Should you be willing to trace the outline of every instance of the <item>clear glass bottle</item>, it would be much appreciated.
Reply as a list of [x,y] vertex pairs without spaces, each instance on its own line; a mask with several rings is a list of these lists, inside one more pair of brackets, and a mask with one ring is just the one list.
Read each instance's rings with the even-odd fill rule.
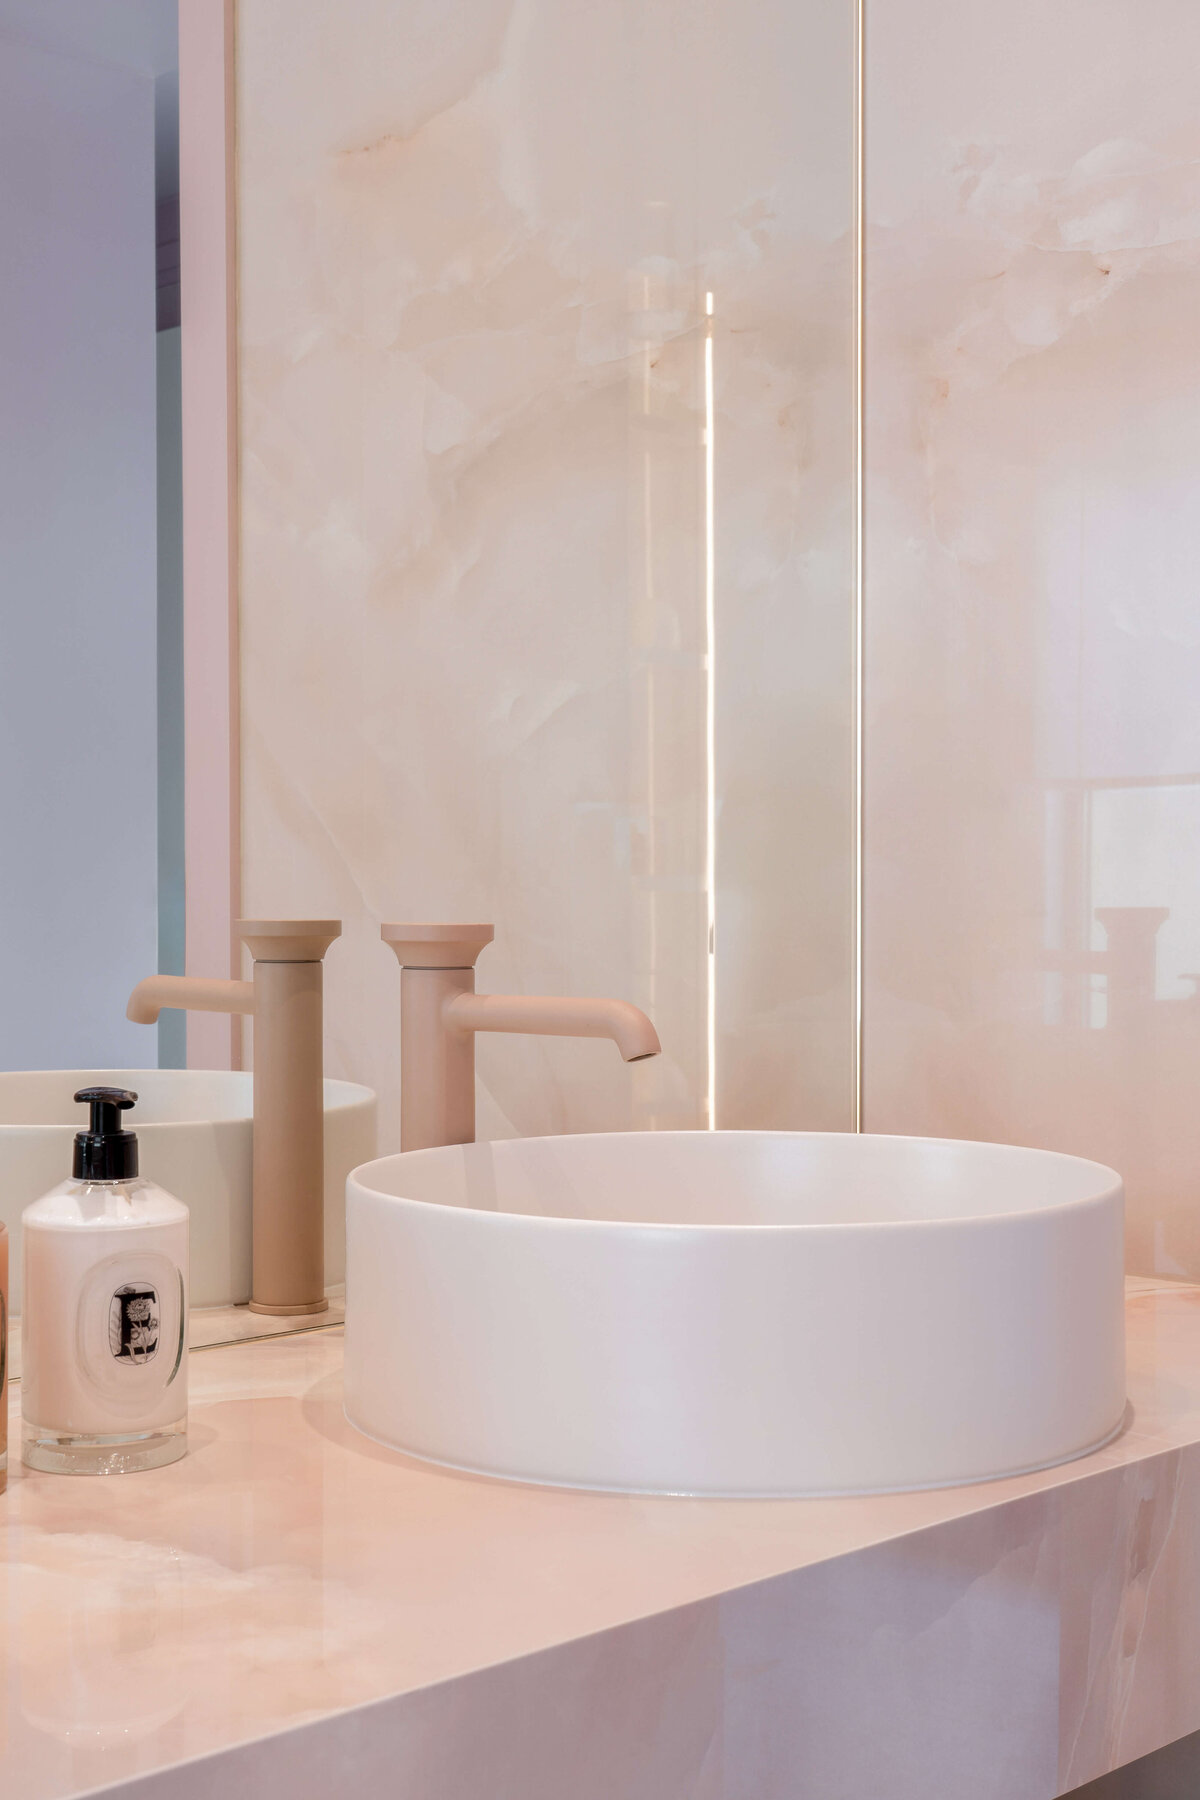
[[127,1090],[89,1087],[74,1097],[92,1107],[90,1129],[76,1135],[72,1176],[23,1212],[22,1377],[22,1459],[34,1469],[66,1473],[112,1474],[152,1468],[175,1461],[186,1453],[189,1217],[186,1205],[151,1182],[138,1179],[137,1135],[120,1129],[121,1112],[134,1105],[137,1095]]

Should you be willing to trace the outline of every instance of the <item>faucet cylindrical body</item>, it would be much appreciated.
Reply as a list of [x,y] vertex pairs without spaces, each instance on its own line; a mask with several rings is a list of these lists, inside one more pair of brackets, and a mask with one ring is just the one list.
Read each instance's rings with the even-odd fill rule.
[[404,1151],[475,1141],[475,1057],[473,1033],[456,1032],[448,1027],[445,1008],[458,996],[475,992],[474,961],[494,936],[492,924],[382,924],[381,937],[393,948],[401,967],[401,1147]]
[[463,994],[475,993],[475,968],[403,968],[401,974],[401,1144],[404,1151],[475,1141],[475,1053],[473,1033],[446,1029],[446,1004]]
[[324,1288],[323,974],[321,957],[340,927],[334,921],[288,922],[243,923],[238,927],[254,956],[253,1206],[251,1311],[273,1315],[315,1314],[328,1308]]
[[323,1086],[321,1053],[323,995],[321,962],[256,962],[254,972],[253,1194],[251,1310],[274,1314],[325,1311],[323,1246],[324,1204]]

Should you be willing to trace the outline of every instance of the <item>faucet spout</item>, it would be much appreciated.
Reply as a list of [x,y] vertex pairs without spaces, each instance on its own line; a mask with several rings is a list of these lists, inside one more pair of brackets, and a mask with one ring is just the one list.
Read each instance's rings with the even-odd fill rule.
[[401,1148],[405,1151],[472,1142],[475,1137],[475,1035],[479,1032],[607,1038],[615,1043],[625,1061],[635,1062],[661,1054],[661,1045],[653,1023],[637,1006],[619,999],[480,995],[475,992],[475,960],[495,935],[492,924],[386,923],[381,926],[381,938],[391,946],[401,966]]
[[642,1060],[662,1052],[657,1032],[647,1015],[633,1004],[619,999],[536,996],[480,995],[466,991],[446,1000],[443,1014],[447,1027],[458,1032],[490,1032],[612,1039],[626,1063]]
[[140,981],[130,994],[126,1017],[134,1023],[155,1024],[162,1008],[249,1015],[254,1013],[254,986],[247,981],[164,975],[154,975]]

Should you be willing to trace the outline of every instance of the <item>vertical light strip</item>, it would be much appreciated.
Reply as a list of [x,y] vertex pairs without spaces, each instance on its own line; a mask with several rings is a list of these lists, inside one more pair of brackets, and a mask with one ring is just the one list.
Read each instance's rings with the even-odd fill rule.
[[[654,343],[643,333],[640,410],[643,504],[643,589],[645,613],[646,746],[646,813],[649,913],[648,972],[648,1000],[651,1019],[657,1016],[659,955],[658,932],[658,843],[656,727],[656,654],[658,639],[654,569],[654,528],[651,444],[651,404]],[[649,275],[643,275],[641,300],[644,320],[651,318],[652,299]]]
[[854,978],[855,1013],[854,1130],[864,1130],[864,950],[865,928],[864,879],[865,845],[864,769],[865,759],[865,493],[866,211],[866,87],[865,18],[866,0],[856,0],[854,76],[854,228],[855,259],[854,288],[855,490],[854,605],[854,708],[855,807]]
[[713,293],[705,295],[704,386],[705,422],[705,615],[706,637],[705,660],[706,688],[706,851],[705,884],[707,911],[707,1088],[706,1123],[709,1130],[716,1130],[717,1069],[716,1064],[716,827],[715,704],[715,544],[714,509],[715,439],[713,345]]

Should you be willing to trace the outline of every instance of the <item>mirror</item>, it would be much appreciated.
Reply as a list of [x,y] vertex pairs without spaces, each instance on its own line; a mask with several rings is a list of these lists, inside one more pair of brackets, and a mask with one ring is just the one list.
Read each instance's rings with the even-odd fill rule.
[[[183,973],[185,932],[183,511],[179,32],[175,0],[0,0],[4,239],[14,249],[0,301],[7,366],[0,515],[6,625],[0,739],[10,777],[0,798],[6,855],[1,915],[9,954],[0,1040],[0,1158],[0,1214],[18,1246],[21,1208],[70,1174],[72,1133],[86,1122],[72,1094],[98,1077],[137,1090],[142,1172],[188,1200],[193,1216],[193,1344],[314,1324],[247,1314],[250,1244],[250,1074],[188,1068],[187,1017],[165,1009],[156,1028],[129,1023],[125,1007],[132,987],[151,972]],[[329,1149],[327,1273],[333,1289],[327,1321],[340,1317],[342,1170],[374,1149],[357,1090],[331,1083]],[[13,1257],[12,1311],[20,1313],[20,1255]],[[19,1372],[19,1330],[11,1364]]]

